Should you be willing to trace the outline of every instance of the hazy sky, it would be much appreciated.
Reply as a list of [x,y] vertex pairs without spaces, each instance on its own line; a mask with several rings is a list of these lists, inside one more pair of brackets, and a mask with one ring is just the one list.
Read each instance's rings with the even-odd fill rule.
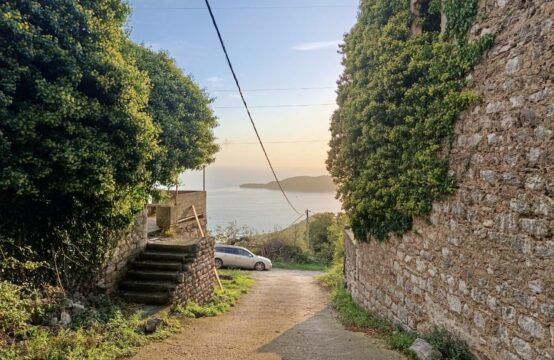
[[[330,116],[334,108],[336,80],[341,72],[340,55],[336,52],[344,34],[353,26],[357,12],[357,0],[212,0],[211,4],[242,87],[246,90],[294,88],[320,88],[324,89],[273,91],[246,91],[246,99],[277,171],[284,176],[324,173]],[[249,121],[237,93],[203,0],[130,0],[133,10],[129,24],[132,39],[156,50],[165,49],[177,60],[177,64],[216,99],[213,105],[220,124],[215,132],[222,147],[212,168],[247,168],[267,171],[267,180],[271,177]],[[328,105],[298,107],[259,108],[255,106],[304,105],[309,104],[332,104]]]

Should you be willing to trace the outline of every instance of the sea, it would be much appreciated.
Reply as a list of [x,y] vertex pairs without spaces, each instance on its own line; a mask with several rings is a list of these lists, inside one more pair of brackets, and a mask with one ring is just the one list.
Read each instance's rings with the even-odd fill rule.
[[[301,216],[290,207],[280,191],[276,190],[240,188],[240,184],[247,183],[266,183],[272,181],[272,175],[264,169],[207,168],[205,186],[207,193],[208,230],[215,231],[232,225],[239,227],[247,226],[253,233],[264,233],[286,228]],[[340,201],[336,199],[334,192],[317,193],[313,192],[287,192],[288,197],[296,209],[303,215],[307,209],[313,213],[328,212],[337,213],[341,211]],[[180,176],[180,189],[203,190],[202,172],[188,172]],[[305,175],[314,176],[326,174],[325,172],[314,170],[292,169],[283,172],[286,177]]]

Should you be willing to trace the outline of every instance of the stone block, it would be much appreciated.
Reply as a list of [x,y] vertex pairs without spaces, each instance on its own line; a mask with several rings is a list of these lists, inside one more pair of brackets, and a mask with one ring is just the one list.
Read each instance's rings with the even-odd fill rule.
[[417,359],[422,360],[441,360],[441,353],[423,339],[419,338],[414,341],[414,343],[410,346],[409,350],[416,354]]
[[539,339],[543,339],[544,337],[544,329],[543,327],[537,320],[527,316],[520,316],[518,319],[518,323],[519,327],[534,337]]
[[459,314],[461,313],[462,309],[462,305],[460,300],[457,296],[450,294],[447,295],[447,300],[450,310]]
[[515,336],[512,340],[512,345],[520,357],[521,357],[526,360],[534,360],[535,358],[535,353],[529,343]]

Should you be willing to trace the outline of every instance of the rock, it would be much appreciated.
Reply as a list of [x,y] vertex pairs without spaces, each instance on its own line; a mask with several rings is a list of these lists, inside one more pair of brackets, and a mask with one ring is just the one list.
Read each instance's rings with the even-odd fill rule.
[[417,358],[421,360],[441,360],[441,353],[424,340],[419,338],[414,341],[409,350],[415,353]]
[[83,305],[77,302],[75,302],[72,307],[71,310],[73,316],[76,316],[80,314],[86,310],[86,307]]
[[151,334],[155,332],[156,332],[157,328],[163,323],[163,320],[156,318],[152,318],[154,319],[150,319],[145,323],[144,328],[144,330],[146,334]]
[[509,74],[513,74],[517,72],[521,67],[521,62],[518,56],[513,58],[508,60],[506,64],[506,72]]
[[57,317],[53,316],[49,319],[49,324],[50,326],[54,326],[58,325],[59,320],[58,319]]
[[60,316],[60,321],[63,326],[68,326],[71,322],[72,320],[70,314],[66,311],[62,311],[61,315]]

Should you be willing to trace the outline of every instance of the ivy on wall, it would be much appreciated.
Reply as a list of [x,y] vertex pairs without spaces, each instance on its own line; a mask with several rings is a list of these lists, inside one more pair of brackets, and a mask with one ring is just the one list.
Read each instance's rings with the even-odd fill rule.
[[[340,79],[337,100],[339,107],[333,115],[331,123],[332,136],[327,165],[338,186],[338,194],[350,218],[353,231],[359,239],[367,240],[373,237],[383,240],[391,233],[401,233],[410,229],[413,217],[426,214],[431,210],[432,202],[444,194],[451,193],[455,187],[455,179],[448,174],[449,159],[442,151],[451,141],[454,123],[458,114],[479,98],[472,92],[464,90],[465,76],[480,59],[485,50],[494,42],[491,36],[485,36],[476,41],[469,42],[466,35],[473,22],[477,7],[477,0],[430,0],[420,12],[424,33],[413,37],[410,28],[414,20],[407,0],[364,0],[361,4],[357,23],[346,37],[342,48],[344,71]],[[446,34],[441,34],[434,25],[442,9],[448,17]]]

